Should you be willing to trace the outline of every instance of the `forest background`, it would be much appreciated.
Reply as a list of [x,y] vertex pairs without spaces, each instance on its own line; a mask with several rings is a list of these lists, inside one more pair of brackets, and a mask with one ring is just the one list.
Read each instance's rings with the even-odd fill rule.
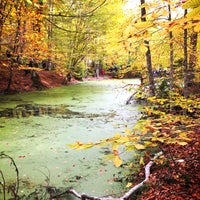
[[[199,164],[198,160],[199,142],[198,138],[199,130],[200,103],[199,98],[200,67],[199,62],[200,56],[199,52],[200,44],[198,37],[200,30],[200,0],[177,1],[173,0],[147,1],[141,0],[138,6],[128,7],[125,1],[109,0],[62,1],[52,0],[5,0],[0,2],[0,77],[5,83],[5,76],[7,82],[1,93],[16,91],[15,87],[19,82],[19,77],[30,80],[25,90],[30,90],[30,88],[43,89],[45,84],[41,81],[41,75],[44,70],[57,72],[65,85],[73,78],[80,80],[86,76],[94,76],[94,66],[100,63],[102,68],[108,72],[113,67],[118,70],[111,72],[114,78],[137,77],[141,78],[141,86],[132,96],[139,101],[145,100],[144,115],[133,130],[126,131],[126,136],[118,135],[108,140],[87,144],[77,143],[71,146],[78,149],[88,148],[98,145],[112,145],[113,153],[110,157],[118,168],[123,162],[118,151],[118,146],[125,145],[127,151],[134,149],[144,153],[138,160],[139,165],[143,166],[153,152],[163,151],[163,157],[157,162],[162,166],[152,177],[153,189],[158,189],[160,196],[168,194],[167,198],[176,199],[199,199],[199,190],[197,185],[199,178],[198,168]],[[156,199],[156,193],[150,189],[146,199]],[[127,187],[131,187],[133,183],[129,183]],[[158,187],[162,182],[162,188]],[[177,189],[175,193],[173,187]],[[88,64],[92,61],[92,65]],[[127,88],[131,90],[131,86]]]

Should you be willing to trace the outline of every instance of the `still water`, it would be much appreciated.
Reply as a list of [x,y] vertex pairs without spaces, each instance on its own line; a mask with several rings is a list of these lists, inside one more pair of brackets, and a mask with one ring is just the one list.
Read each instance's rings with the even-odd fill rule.
[[[34,92],[4,96],[0,96],[0,151],[12,157],[15,161],[19,170],[20,182],[20,187],[19,194],[28,193],[37,185],[50,185],[65,188],[72,187],[81,193],[86,193],[90,195],[101,196],[116,194],[118,195],[124,191],[124,183],[115,180],[121,176],[123,176],[126,169],[122,167],[116,168],[111,161],[104,161],[104,155],[111,152],[109,147],[96,147],[86,150],[74,150],[69,148],[66,144],[70,144],[77,141],[84,142],[93,142],[110,137],[117,133],[122,133],[127,129],[132,128],[139,116],[138,105],[126,105],[125,102],[131,94],[122,87],[128,83],[139,84],[139,80],[133,79],[131,80],[114,80],[92,81],[84,82],[80,84]],[[15,180],[15,172],[8,159],[0,159],[0,169],[3,173],[7,183]],[[121,156],[125,158],[131,158],[133,154],[125,155]]]

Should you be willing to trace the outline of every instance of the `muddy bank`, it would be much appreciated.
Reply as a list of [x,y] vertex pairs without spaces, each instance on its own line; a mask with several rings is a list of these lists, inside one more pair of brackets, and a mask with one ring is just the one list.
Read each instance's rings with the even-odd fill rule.
[[[39,76],[40,85],[39,87],[33,83],[33,80],[30,73],[27,74],[24,70],[14,69],[13,68],[12,75],[13,73],[12,81],[10,86],[10,90],[7,93],[19,93],[27,91],[34,91],[42,89],[52,88],[79,83],[81,81],[75,80],[77,79],[72,78],[70,82],[66,83],[65,78],[64,76],[57,72],[53,71],[47,71],[43,70],[36,72]],[[6,67],[1,69],[0,74],[0,94],[4,94],[8,86],[9,80],[10,70]],[[83,78],[83,81],[97,80],[96,79],[95,77],[86,77],[88,78]],[[107,79],[111,78],[109,76],[105,76],[103,77],[99,77],[98,80]]]
[[[13,75],[11,84],[8,93],[15,93],[27,91],[34,91],[38,89],[33,83],[33,81],[30,73],[26,74],[27,73],[23,70],[13,69],[12,72]],[[58,87],[64,85],[64,77],[56,72],[46,71],[42,70],[37,72],[39,76],[40,81],[43,88],[47,88]],[[9,69],[6,67],[4,68],[2,68],[0,72],[0,93],[4,93],[8,86],[9,81],[10,73]]]

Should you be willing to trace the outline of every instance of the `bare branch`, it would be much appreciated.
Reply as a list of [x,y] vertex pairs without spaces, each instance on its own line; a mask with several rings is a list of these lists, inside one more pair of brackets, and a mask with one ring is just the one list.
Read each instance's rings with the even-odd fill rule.
[[3,192],[3,196],[4,200],[6,200],[6,191],[5,193],[6,189],[6,184],[4,176],[2,171],[0,169],[0,174],[2,178],[2,182],[0,182],[0,185],[2,185]]
[[[50,14],[51,16],[58,17],[74,18],[87,17],[91,16],[93,13],[106,3],[107,0],[104,0],[104,1],[90,11],[87,12],[82,14],[74,15],[66,15],[61,13],[55,14]],[[48,15],[49,17],[49,14]]]
[[13,164],[16,172],[16,181],[14,191],[13,192],[16,199],[18,195],[19,185],[19,171],[17,166],[13,158],[6,154],[2,152],[0,153],[0,157],[5,158],[9,158],[11,160],[11,164]]

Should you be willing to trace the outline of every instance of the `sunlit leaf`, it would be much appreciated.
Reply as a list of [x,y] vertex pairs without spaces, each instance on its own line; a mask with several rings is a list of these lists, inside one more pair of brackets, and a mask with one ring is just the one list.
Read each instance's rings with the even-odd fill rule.
[[68,144],[66,145],[73,149],[79,149],[79,150],[83,149],[87,149],[92,147],[95,145],[92,143],[88,143],[84,144],[78,141],[76,143],[72,144]]
[[137,150],[141,150],[145,149],[145,146],[141,144],[136,143],[135,145],[134,143],[134,145]]
[[191,8],[195,8],[200,6],[200,1],[198,0],[187,0],[189,1],[185,1],[187,2],[183,4],[183,8],[186,9]]
[[124,136],[117,140],[118,143],[123,144],[131,140],[128,138],[130,137]]
[[128,188],[132,186],[132,183],[128,182],[130,183],[127,183],[126,188]]
[[182,146],[188,145],[187,144],[187,142],[179,141],[176,142],[176,143]]
[[113,136],[117,139],[121,137],[121,134],[117,133]]
[[140,7],[140,8],[144,8],[148,6],[148,4],[147,3],[143,3]]
[[140,51],[140,52],[145,53],[146,53],[147,49],[148,48],[144,45],[142,45],[139,47]]
[[112,149],[113,151],[117,151],[117,150],[119,146],[119,144],[117,143],[113,143],[112,145]]
[[133,132],[129,129],[126,129],[125,132],[125,134],[129,135],[130,134]]
[[180,138],[184,140],[190,141],[192,140],[188,137],[186,132],[181,132],[179,135]]
[[122,161],[120,157],[119,156],[115,156],[114,159],[114,163],[116,167],[120,167],[122,163]]
[[29,4],[32,4],[32,1],[31,0],[27,0],[25,1]]
[[146,164],[144,162],[144,158],[142,157],[140,157],[140,159],[139,163],[142,165]]

